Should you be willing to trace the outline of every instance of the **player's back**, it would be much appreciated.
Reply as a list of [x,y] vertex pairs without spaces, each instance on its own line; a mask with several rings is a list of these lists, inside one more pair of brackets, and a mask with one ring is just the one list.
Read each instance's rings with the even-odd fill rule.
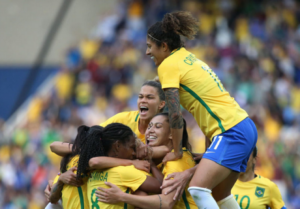
[[264,177],[257,175],[253,180],[246,182],[239,181],[238,179],[231,192],[234,196],[241,208],[254,209],[265,209],[270,206],[273,209],[285,209],[284,203],[278,188],[275,183]]
[[216,135],[220,134],[233,127],[247,117],[248,115],[229,94],[225,89],[217,76],[208,65],[198,59],[183,47],[173,52],[169,57],[164,60],[158,68],[158,75],[163,89],[168,88],[178,88],[180,96],[180,104],[193,115],[201,129],[207,137],[211,138]]
[[87,186],[88,194],[89,200],[88,198],[90,208],[97,209],[121,209],[125,208],[130,209],[134,207],[126,203],[110,204],[99,202],[95,194],[97,187],[110,188],[104,182],[109,182],[114,184],[119,187],[122,191],[127,193],[131,193],[135,191],[143,184],[146,179],[146,172],[141,171],[137,169],[133,166],[119,166],[112,168],[103,170],[99,170],[92,172],[88,181]]
[[[68,208],[77,209],[88,208],[87,188],[87,178],[83,178],[84,183],[82,186],[78,187],[68,185],[64,185],[63,187],[62,194],[62,204],[63,208]],[[73,157],[67,165],[67,170],[68,170],[73,167],[77,167],[78,165],[79,155],[77,155]]]

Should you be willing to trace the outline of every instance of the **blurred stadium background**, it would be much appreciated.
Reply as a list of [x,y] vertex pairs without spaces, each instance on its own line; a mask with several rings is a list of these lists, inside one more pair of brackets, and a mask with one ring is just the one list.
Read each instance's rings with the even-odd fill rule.
[[[9,209],[43,209],[46,203],[43,192],[49,179],[53,178],[59,170],[60,158],[50,153],[49,144],[58,140],[70,142],[76,134],[76,128],[82,124],[91,125],[100,123],[118,112],[137,109],[136,101],[139,90],[144,80],[155,78],[156,70],[152,60],[145,55],[147,27],[161,19],[165,13],[178,10],[189,10],[200,20],[200,32],[195,40],[186,41],[186,47],[211,67],[222,81],[225,87],[256,123],[259,132],[257,173],[273,180],[279,187],[287,208],[293,209],[300,208],[300,34],[300,2],[295,0],[253,0],[249,1],[235,0],[187,0],[183,1],[175,0],[162,1],[158,0],[91,0],[87,1],[81,0],[49,1],[29,0],[25,1],[17,0],[6,1],[2,0],[0,4],[0,133],[0,208]],[[204,152],[204,137],[191,115],[183,110],[189,128],[190,138],[194,152]]]

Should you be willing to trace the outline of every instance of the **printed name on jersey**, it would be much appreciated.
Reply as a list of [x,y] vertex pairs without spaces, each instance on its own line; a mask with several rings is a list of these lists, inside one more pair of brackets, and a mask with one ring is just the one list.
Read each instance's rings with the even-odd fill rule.
[[93,172],[91,175],[90,179],[89,180],[90,182],[95,181],[106,181],[107,183],[108,176],[108,172],[96,171],[98,172]]
[[189,53],[188,57],[185,58],[184,62],[189,65],[194,65],[192,64],[198,60],[195,56],[196,55],[190,54]]
[[257,197],[263,197],[264,195],[265,189],[260,187],[256,187],[255,194]]

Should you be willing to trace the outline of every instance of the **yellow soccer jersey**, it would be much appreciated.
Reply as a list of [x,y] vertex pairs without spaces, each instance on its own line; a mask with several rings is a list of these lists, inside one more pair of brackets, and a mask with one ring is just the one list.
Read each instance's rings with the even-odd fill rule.
[[231,193],[233,194],[239,205],[243,209],[265,209],[269,207],[272,209],[286,209],[279,190],[276,184],[266,178],[257,175],[257,177],[250,181],[246,182],[242,182],[238,180],[232,189]]
[[53,181],[53,185],[56,184],[59,178],[59,174],[58,176],[57,174]]
[[[191,154],[186,148],[183,148],[183,155],[181,159],[174,161],[168,161],[163,168],[162,172],[165,178],[170,174],[174,173],[175,172],[181,172],[185,170],[189,169],[195,166],[195,163]],[[183,208],[190,209],[197,209],[197,205],[196,205],[187,189],[188,189],[188,185],[187,185],[181,199],[176,204],[173,208],[176,209],[185,209]]]
[[247,117],[248,115],[229,94],[225,89],[216,74],[210,69],[208,65],[198,59],[183,47],[173,51],[158,67],[158,75],[163,89],[170,88],[179,88],[180,100],[181,105],[193,115],[199,126],[205,135],[211,139],[216,135],[220,134],[233,127]]
[[104,127],[112,123],[121,123],[131,128],[131,129],[141,141],[145,144],[145,135],[140,133],[138,127],[140,117],[139,115],[139,111],[131,111],[129,112],[125,112],[119,113],[114,116],[110,118],[106,121],[100,124],[100,126]]
[[[65,185],[63,186],[62,195],[62,204],[63,208],[81,209],[88,208],[87,187],[87,178],[84,179],[84,183],[82,186],[78,187],[71,186],[69,185]],[[68,170],[73,167],[77,167],[78,165],[79,155],[78,155],[74,157],[73,157],[67,165],[67,170]]]
[[114,184],[120,188],[123,192],[130,193],[135,191],[143,184],[146,179],[146,172],[141,171],[137,169],[133,166],[120,166],[108,169],[103,170],[99,170],[92,172],[89,179],[87,184],[88,188],[88,192],[89,202],[90,208],[97,209],[121,209],[125,208],[129,209],[133,209],[134,207],[126,203],[110,204],[105,203],[101,202],[98,202],[96,195],[95,197],[95,192],[97,189],[97,187],[110,188],[104,182],[109,182]]

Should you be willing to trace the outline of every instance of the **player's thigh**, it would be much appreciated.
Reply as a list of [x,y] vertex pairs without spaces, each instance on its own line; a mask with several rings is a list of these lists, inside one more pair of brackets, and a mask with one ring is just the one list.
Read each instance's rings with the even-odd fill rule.
[[218,201],[219,201],[227,197],[231,194],[231,190],[235,183],[238,178],[239,174],[240,173],[234,172],[232,171],[228,177],[221,182],[215,187],[212,190],[212,194],[215,200]]
[[190,182],[189,186],[194,186],[198,187],[207,188],[211,190],[214,188],[230,175],[232,171],[229,169],[209,159],[202,158],[200,162],[192,179]]
[[[247,165],[247,161],[256,143],[257,138],[256,129],[254,129],[251,119],[247,118],[235,126],[223,133],[214,137],[213,142],[204,154],[202,159],[190,183],[190,186],[205,187],[203,188],[213,189],[227,178],[231,173],[235,171],[237,173],[241,172],[245,172],[245,166]],[[227,185],[225,183],[224,185],[228,190],[232,188],[231,184]],[[236,180],[236,176],[234,179]]]

